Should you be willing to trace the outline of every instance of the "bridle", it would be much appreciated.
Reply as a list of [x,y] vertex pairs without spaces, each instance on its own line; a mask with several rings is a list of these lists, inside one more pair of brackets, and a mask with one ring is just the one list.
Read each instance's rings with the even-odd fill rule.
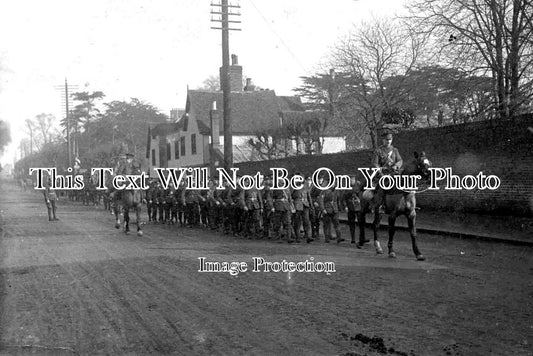
[[[421,158],[422,159],[417,159],[416,170],[416,171],[421,173],[425,169],[426,169],[431,166],[431,162],[425,157]],[[409,191],[397,188],[398,190],[407,194],[420,194],[430,189],[428,187],[422,190],[415,190]]]

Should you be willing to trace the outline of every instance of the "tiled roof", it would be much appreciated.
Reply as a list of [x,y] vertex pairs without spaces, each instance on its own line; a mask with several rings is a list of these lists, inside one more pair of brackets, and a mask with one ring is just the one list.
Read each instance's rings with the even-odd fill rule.
[[244,144],[245,145],[233,145],[233,161],[234,163],[247,162],[252,160],[252,156],[253,152],[252,148],[248,145]]
[[179,123],[161,123],[151,128],[151,135],[158,136],[163,136],[171,134],[179,131]]
[[[266,129],[271,129],[279,127],[279,121],[280,109],[277,98],[274,91],[270,90],[262,91],[238,92],[231,92],[232,116],[232,125],[234,134],[253,134],[259,130]],[[189,114],[189,117],[194,117],[197,121],[202,122],[205,126],[210,127],[210,119],[209,114],[213,101],[216,101],[218,109],[221,115],[220,131],[223,131],[222,115],[223,101],[223,97],[221,92],[214,92],[194,90],[189,90],[186,110]]]
[[294,96],[278,96],[278,105],[280,106],[280,110],[284,112],[287,111],[305,111],[305,109],[300,97]]

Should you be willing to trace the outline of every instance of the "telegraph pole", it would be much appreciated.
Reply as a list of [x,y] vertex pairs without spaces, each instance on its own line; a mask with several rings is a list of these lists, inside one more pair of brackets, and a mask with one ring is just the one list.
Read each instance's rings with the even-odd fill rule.
[[238,20],[230,20],[230,16],[240,16],[240,13],[230,12],[230,8],[240,9],[240,5],[233,5],[228,3],[228,0],[221,0],[220,4],[211,3],[212,8],[211,15],[220,15],[220,18],[212,18],[211,22],[221,22],[221,27],[210,27],[213,29],[221,30],[222,36],[222,56],[221,87],[223,94],[223,117],[224,139],[224,168],[229,170],[233,165],[232,125],[231,118],[231,87],[229,77],[229,31],[241,31],[237,28],[230,28],[228,24],[233,23],[237,24],[242,22]]
[[62,90],[62,99],[64,96],[65,102],[65,113],[66,127],[67,143],[68,159],[68,163],[69,167],[72,167],[72,148],[70,134],[70,120],[69,113],[70,115],[69,106],[69,101],[70,99],[69,94],[69,90],[77,89],[79,86],[68,85],[66,77],[64,86],[55,86],[55,89]]

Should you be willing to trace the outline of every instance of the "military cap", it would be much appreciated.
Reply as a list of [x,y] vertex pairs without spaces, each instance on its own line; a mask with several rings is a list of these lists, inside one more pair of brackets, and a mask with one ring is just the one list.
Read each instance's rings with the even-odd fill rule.
[[390,130],[384,130],[381,135],[382,138],[392,138],[393,136],[392,131]]

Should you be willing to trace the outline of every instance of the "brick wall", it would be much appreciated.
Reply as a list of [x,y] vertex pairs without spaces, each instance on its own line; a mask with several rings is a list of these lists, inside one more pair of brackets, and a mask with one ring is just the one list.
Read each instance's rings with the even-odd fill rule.
[[[476,175],[481,171],[487,175],[497,175],[501,180],[501,187],[494,191],[485,190],[469,191],[465,190],[455,191],[448,191],[441,189],[437,191],[426,191],[416,196],[418,204],[423,207],[447,210],[516,215],[530,215],[533,210],[533,134],[527,127],[533,127],[533,115],[525,115],[510,121],[487,121],[402,132],[395,135],[394,144],[400,151],[405,161],[411,159],[414,151],[424,151],[435,167],[451,167],[454,174],[462,176],[468,174]],[[269,172],[270,167],[285,167],[291,172],[311,173],[321,167],[328,167],[338,174],[353,174],[359,167],[369,167],[372,151],[362,151],[314,156],[302,156],[270,161],[240,163],[236,165],[242,173]]]

